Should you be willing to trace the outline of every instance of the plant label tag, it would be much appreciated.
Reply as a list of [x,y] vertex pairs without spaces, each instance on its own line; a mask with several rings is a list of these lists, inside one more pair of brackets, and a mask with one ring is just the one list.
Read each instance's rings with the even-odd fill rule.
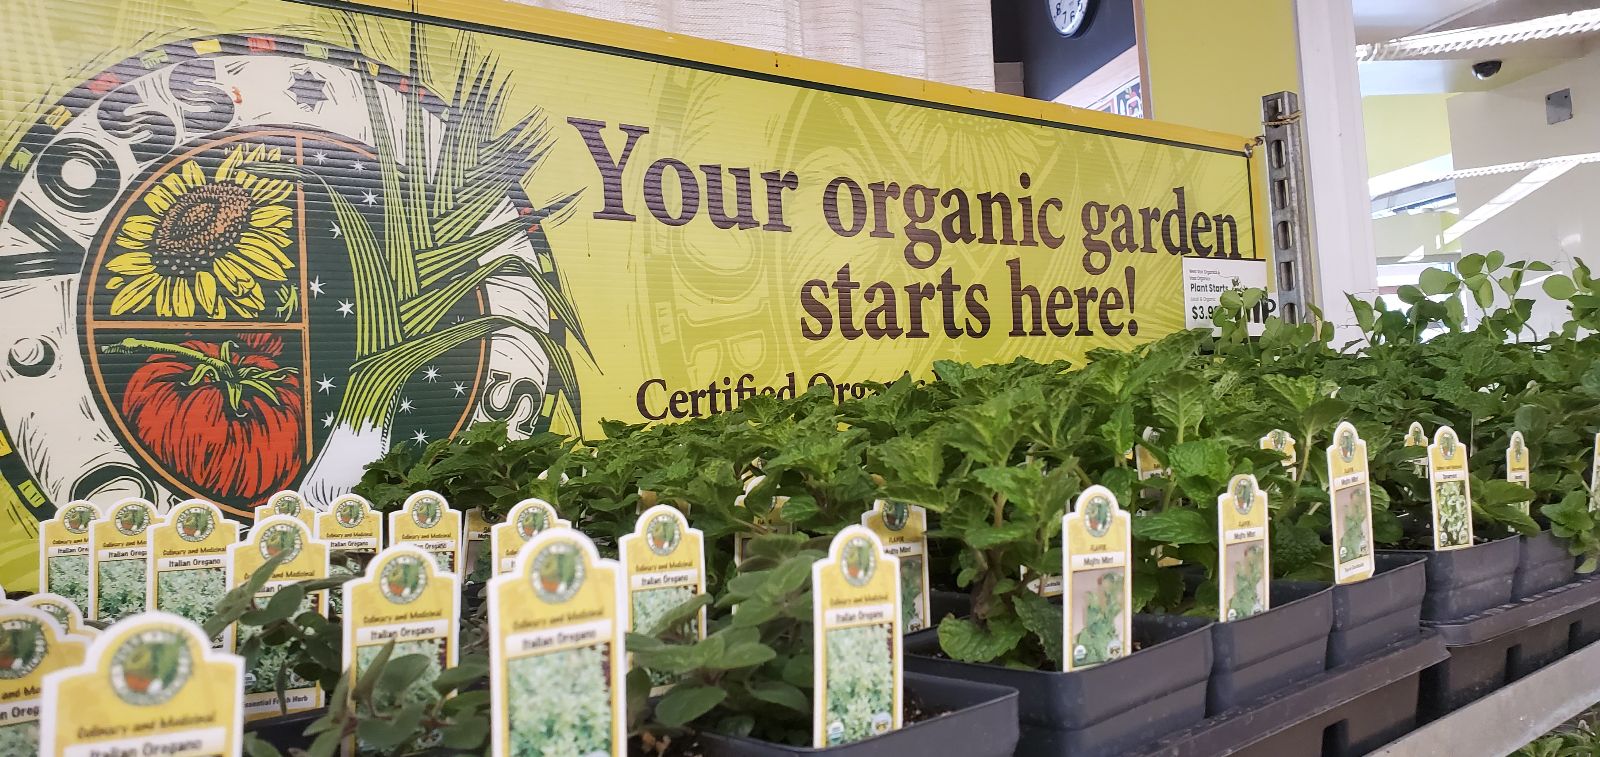
[[[255,597],[256,607],[264,607],[279,590],[298,582],[328,578],[329,572],[329,550],[327,544],[312,537],[309,528],[298,518],[287,515],[272,515],[256,523],[243,540],[228,547],[228,587],[234,587],[248,582],[252,575],[270,560],[285,555]],[[277,693],[276,680],[284,659],[263,653],[244,675],[244,706],[246,717],[252,720],[314,709],[323,705],[324,694],[316,684],[290,672],[283,703]],[[235,624],[224,632],[224,649],[238,651],[261,628]],[[310,610],[326,616],[328,611],[327,591],[306,593],[295,616]]]
[[[618,545],[620,561],[627,575],[630,631],[649,634],[667,614],[706,590],[704,537],[702,531],[690,527],[682,512],[669,505],[655,505],[640,515],[632,532],[621,537]],[[677,630],[665,633],[681,634],[680,642],[703,639],[706,635],[706,609],[702,607]],[[663,687],[673,682],[674,677],[651,670],[649,674],[653,687]]]
[[1597,433],[1594,438],[1592,457],[1591,475],[1589,481],[1589,509],[1591,514],[1600,513],[1600,433]]
[[[348,667],[352,681],[358,680],[387,645],[393,644],[389,660],[420,653],[430,661],[422,673],[408,683],[404,692],[395,694],[401,702],[436,701],[438,697],[433,683],[443,670],[457,666],[460,617],[460,579],[439,569],[432,555],[412,545],[397,545],[380,552],[368,565],[364,575],[342,585],[344,614],[342,657]],[[354,734],[347,737],[346,754],[367,753]]]
[[89,645],[82,665],[48,674],[43,681],[40,732],[40,754],[86,757],[93,755],[161,755],[171,757],[242,754],[243,711],[242,697],[244,660],[237,655],[212,649],[201,628],[190,621],[165,613],[150,612],[134,615],[107,629]]
[[1064,592],[1064,669],[1071,672],[1120,658],[1128,654],[1132,636],[1131,579],[1131,517],[1121,509],[1114,494],[1104,486],[1094,485],[1082,492],[1062,521]]
[[1231,478],[1227,491],[1218,497],[1217,505],[1220,553],[1218,572],[1219,619],[1224,622],[1245,618],[1267,611],[1270,606],[1269,579],[1271,575],[1268,530],[1268,497],[1252,474],[1241,474]]
[[1272,450],[1282,455],[1282,464],[1289,472],[1291,479],[1296,479],[1298,474],[1296,467],[1298,460],[1294,437],[1288,432],[1281,429],[1274,429],[1258,440],[1258,448],[1265,450]]
[[1433,443],[1428,446],[1428,466],[1432,507],[1432,521],[1435,550],[1453,550],[1471,546],[1474,540],[1467,461],[1468,451],[1450,426],[1442,426],[1435,431]]
[[1404,447],[1425,447],[1429,445],[1429,440],[1424,428],[1420,422],[1413,421],[1410,425],[1404,437]]
[[[767,524],[768,533],[792,533],[792,524],[785,523],[769,524],[769,520],[778,518],[784,506],[789,500],[789,496],[775,495],[770,498],[771,506],[765,515],[752,513],[752,519],[759,524]],[[758,535],[741,531],[734,535],[733,556],[735,566],[741,565],[744,561],[747,544]],[[765,476],[755,475],[744,481],[745,494],[735,497],[734,508],[747,508],[747,498],[765,480]]]
[[[146,589],[151,609],[171,613],[200,624],[211,616],[216,604],[228,590],[227,561],[228,547],[239,541],[240,523],[227,519],[215,504],[192,498],[174,506],[165,517],[149,530],[150,548]],[[222,639],[213,639],[214,645],[220,646]]]
[[[1158,476],[1167,475],[1169,472],[1146,446],[1136,444],[1132,452],[1138,477],[1141,481]],[[1153,429],[1147,427],[1141,437],[1148,442],[1158,441],[1158,433]]]
[[355,494],[344,494],[333,500],[327,511],[316,513],[316,536],[328,544],[330,550],[375,553],[382,548],[382,518],[365,498]]
[[81,667],[91,640],[87,637],[70,635],[56,619],[43,610],[18,603],[9,603],[0,607],[0,672],[0,701],[5,704],[0,710],[0,741],[7,755],[39,755],[39,722],[41,715],[41,690],[45,676],[54,671]]
[[570,522],[559,518],[553,506],[541,499],[529,498],[518,502],[509,512],[505,522],[492,525],[490,532],[490,553],[494,562],[494,575],[510,572],[522,547],[536,535],[552,528],[570,528]]
[[854,525],[845,528],[832,540],[827,557],[812,564],[814,660],[813,746],[819,749],[856,742],[902,727],[903,664],[898,558],[884,553],[884,546],[870,528]]
[[128,498],[118,502],[102,517],[91,522],[90,529],[93,563],[89,584],[89,597],[86,609],[91,620],[110,623],[144,611],[147,606],[147,560],[149,552],[147,531],[159,517],[156,507],[146,499]]
[[316,527],[316,511],[297,491],[285,490],[271,495],[265,504],[257,506],[254,510],[254,519],[258,522],[272,515],[287,515],[299,519],[310,529],[314,531]]
[[58,594],[68,599],[80,608],[89,607],[89,586],[91,567],[90,523],[101,517],[100,509],[90,501],[76,499],[57,510],[56,517],[39,523],[39,587],[42,592]]
[[462,571],[462,548],[463,522],[462,513],[450,507],[444,497],[432,491],[425,490],[409,495],[401,509],[388,513],[388,546],[410,543],[434,555],[441,569],[460,575]]
[[[1515,431],[1512,435],[1506,453],[1506,481],[1528,487],[1531,481],[1531,456],[1527,448],[1523,434],[1519,431]],[[1525,515],[1530,513],[1530,501],[1525,501],[1516,505]]]
[[512,571],[492,578],[488,586],[492,755],[578,754],[623,756],[627,754],[625,621],[625,576],[618,561],[600,558],[591,540],[573,528],[552,528],[536,535],[520,551]]
[[886,553],[896,557],[899,563],[902,618],[902,629],[905,634],[929,628],[931,621],[930,588],[929,571],[927,563],[927,516],[925,508],[898,501],[878,499],[874,503],[873,508],[862,515],[862,524],[874,532],[883,544]]
[[1026,568],[1022,568],[1020,574],[1025,583],[1025,587],[1043,597],[1049,598],[1061,596],[1063,592],[1063,577],[1056,574],[1047,574],[1037,578],[1029,578],[1030,573]]
[[82,636],[90,640],[99,635],[100,630],[85,624],[81,609],[66,597],[50,593],[37,593],[18,600],[18,604],[41,610],[55,619],[69,635]]
[[482,507],[476,507],[466,510],[463,516],[463,576],[469,580],[486,581],[490,573],[489,564],[482,553],[488,546],[491,525],[487,522]]
[[1371,577],[1375,570],[1367,447],[1351,423],[1341,422],[1334,431],[1333,442],[1326,451],[1329,475],[1330,511],[1335,581],[1339,584],[1355,583]]

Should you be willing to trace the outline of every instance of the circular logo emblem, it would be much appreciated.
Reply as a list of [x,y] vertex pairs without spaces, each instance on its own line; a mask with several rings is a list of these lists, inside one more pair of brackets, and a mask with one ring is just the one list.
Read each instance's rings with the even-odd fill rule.
[[537,506],[529,506],[519,513],[514,524],[518,534],[523,541],[531,540],[534,536],[550,527],[551,523],[548,512],[544,508]]
[[150,518],[150,510],[141,503],[129,503],[117,508],[113,515],[114,526],[122,535],[133,536],[144,533],[149,524]]
[[1342,430],[1338,437],[1337,446],[1341,460],[1346,463],[1352,462],[1355,455],[1355,433],[1349,429]]
[[61,513],[60,518],[65,528],[71,533],[82,534],[87,532],[90,522],[94,520],[98,514],[97,510],[92,506],[83,504],[74,504],[69,506]]
[[431,529],[438,525],[442,517],[443,511],[443,504],[439,499],[432,497],[423,497],[414,501],[410,508],[410,516],[415,524],[421,529]]
[[281,554],[286,554],[284,561],[292,561],[299,553],[302,547],[300,529],[293,525],[284,523],[278,523],[270,526],[261,534],[259,542],[259,552],[264,559],[271,559]]
[[401,555],[390,560],[384,567],[380,576],[380,590],[384,597],[397,604],[406,604],[412,602],[422,593],[428,582],[427,570],[421,559],[411,555]]
[[575,543],[568,541],[557,541],[545,545],[534,558],[532,568],[532,581],[536,596],[544,602],[554,604],[564,602],[571,598],[581,586],[585,578],[585,568],[580,549]]
[[366,517],[366,509],[361,502],[350,498],[340,498],[333,506],[334,517],[339,526],[349,529],[360,525]]
[[672,553],[678,546],[681,540],[681,531],[678,520],[669,514],[663,513],[654,517],[646,527],[646,542],[653,553],[659,556],[663,556]]
[[1452,434],[1446,433],[1441,436],[1440,443],[1441,454],[1447,460],[1453,460],[1458,446],[1456,437]]
[[40,599],[36,594],[31,600],[27,602],[28,606],[36,607],[50,615],[59,622],[63,630],[70,631],[74,625],[72,612],[64,602],[47,598]]
[[184,541],[195,542],[202,541],[212,534],[215,526],[215,518],[210,508],[201,506],[194,506],[180,512],[176,518],[176,523],[178,534]]
[[[48,280],[58,301],[0,298],[0,321],[19,324],[0,345],[14,392],[34,392],[59,406],[93,410],[32,422],[17,405],[0,417],[21,454],[11,484],[31,483],[51,499],[202,498],[244,517],[280,489],[297,488],[310,502],[331,499],[337,488],[327,474],[373,460],[372,434],[419,448],[461,430],[478,411],[508,422],[519,438],[549,427],[557,382],[573,413],[582,415],[579,387],[561,355],[581,335],[577,309],[563,290],[547,227],[561,222],[582,177],[551,175],[529,156],[579,135],[543,127],[534,103],[513,103],[495,93],[525,71],[493,67],[487,53],[462,59],[451,44],[425,44],[415,72],[388,68],[353,50],[280,33],[256,31],[172,40],[69,80],[39,81],[64,94],[0,154],[0,237],[34,252],[18,265],[0,267],[0,286],[29,287]],[[423,261],[401,269],[364,262],[358,244],[407,239],[406,260]],[[359,361],[379,349],[424,348],[434,357],[402,372]],[[493,313],[542,314],[493,337],[452,327]],[[417,281],[432,298],[391,335],[382,325]],[[449,252],[492,248],[501,265],[491,286],[476,279],[476,261]],[[444,135],[409,166],[404,139],[373,139],[376,133]],[[562,200],[534,205],[522,188],[536,179]],[[342,410],[352,386],[367,387],[366,411]],[[490,341],[514,334],[520,348],[490,350]]]
[[152,629],[140,632],[123,641],[113,654],[110,670],[111,688],[125,703],[137,706],[159,705],[168,701],[185,685],[192,673],[192,661],[189,646],[184,636],[174,630]]
[[1248,515],[1253,508],[1255,495],[1255,486],[1249,479],[1245,478],[1237,482],[1233,493],[1234,505],[1237,512],[1242,515]]
[[17,679],[32,673],[38,666],[48,651],[46,638],[39,623],[25,618],[19,618],[0,622],[0,679]]
[[908,524],[911,511],[910,505],[898,501],[890,500],[885,505],[882,511],[882,522],[887,530],[899,532]]
[[284,492],[275,496],[271,503],[272,508],[275,513],[299,517],[302,511],[303,503],[300,497],[292,493]]
[[1112,522],[1112,509],[1110,499],[1102,495],[1095,495],[1084,505],[1084,523],[1090,535],[1096,538],[1102,537],[1108,532]]
[[850,585],[859,587],[870,581],[875,572],[878,561],[878,551],[866,537],[856,536],[847,541],[843,548],[840,564],[840,571]]

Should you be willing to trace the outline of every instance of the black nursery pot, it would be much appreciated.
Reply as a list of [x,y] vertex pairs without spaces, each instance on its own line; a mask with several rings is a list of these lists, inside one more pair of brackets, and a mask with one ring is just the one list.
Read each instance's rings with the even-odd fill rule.
[[1419,632],[1421,605],[1426,589],[1425,558],[1415,555],[1379,554],[1376,558],[1376,572],[1370,579],[1354,583],[1334,586],[1332,590],[1333,618],[1328,644],[1328,665],[1330,669],[1367,658],[1395,644],[1415,637]]
[[1531,537],[1519,536],[1519,558],[1513,579],[1512,599],[1521,599],[1574,581],[1576,562],[1574,556],[1569,552],[1565,541],[1556,537],[1549,529]]
[[[907,670],[1009,687],[1020,692],[1019,703],[1022,731],[1016,754],[1044,755],[1118,754],[1203,720],[1205,713],[1206,683],[1211,667],[1211,620],[1185,616],[1134,615],[1133,636],[1139,650],[1126,657],[1079,671],[1018,670],[995,665],[967,663],[934,656],[940,651],[936,631],[924,632],[906,638]],[[965,754],[959,750],[940,748],[932,754]]]
[[1466,548],[1442,551],[1422,550],[1381,550],[1379,554],[1426,556],[1425,568],[1427,588],[1422,604],[1422,621],[1450,621],[1511,602],[1514,576],[1520,555],[1519,538],[1514,536]]
[[907,755],[944,754],[978,757],[1010,757],[1018,745],[1018,694],[1014,689],[980,682],[947,679],[908,671],[905,676],[907,696],[915,695],[926,709],[945,713],[906,726],[896,731],[855,743],[822,749],[784,745],[747,738],[701,733],[698,737],[705,757],[779,757],[816,754],[844,757],[903,757]]
[[1213,625],[1212,637],[1214,654],[1207,696],[1207,713],[1215,715],[1315,675],[1326,669],[1329,634],[1332,626],[1333,594],[1327,584],[1306,582],[1272,581],[1270,588],[1272,610],[1247,618]]

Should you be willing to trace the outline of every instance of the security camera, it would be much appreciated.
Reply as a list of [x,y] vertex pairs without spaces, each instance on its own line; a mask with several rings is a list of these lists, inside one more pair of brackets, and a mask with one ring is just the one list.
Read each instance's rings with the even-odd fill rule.
[[1475,63],[1471,66],[1474,75],[1481,80],[1487,79],[1497,74],[1502,68],[1503,64],[1502,60],[1496,59],[1492,59]]

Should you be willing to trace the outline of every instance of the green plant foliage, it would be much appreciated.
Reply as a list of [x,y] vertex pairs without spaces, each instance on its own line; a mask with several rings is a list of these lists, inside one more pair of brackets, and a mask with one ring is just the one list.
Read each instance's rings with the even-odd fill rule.
[[226,594],[226,571],[221,568],[200,568],[195,569],[160,571],[156,577],[158,593],[157,610],[173,613],[199,624],[205,622],[212,614],[217,603]]
[[90,555],[83,555],[48,556],[48,567],[49,585],[44,591],[58,594],[70,600],[80,608],[86,608],[88,604],[88,584],[90,565]]
[[615,651],[598,645],[512,659],[506,663],[509,679],[509,707],[511,714],[510,753],[520,755],[577,755],[610,754],[612,749],[612,715],[609,696],[611,688],[605,679],[608,670],[607,655]]
[[99,572],[97,579],[97,619],[103,622],[113,622],[145,610],[147,590],[146,563],[143,559],[105,561],[97,563],[96,568]]
[[850,743],[868,738],[887,728],[892,719],[894,670],[890,650],[891,641],[889,626],[879,625],[830,630],[826,636],[828,666],[826,719],[829,745]]

